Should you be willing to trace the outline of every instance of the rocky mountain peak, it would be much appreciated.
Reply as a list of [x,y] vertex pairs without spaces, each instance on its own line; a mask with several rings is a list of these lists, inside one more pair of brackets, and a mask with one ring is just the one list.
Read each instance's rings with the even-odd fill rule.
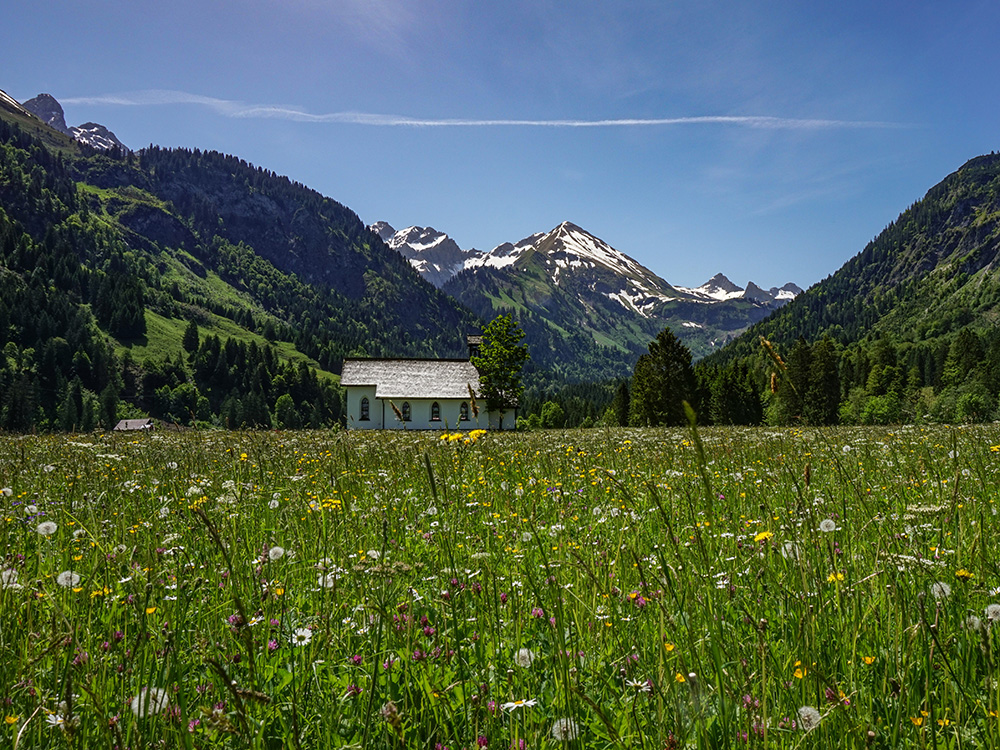
[[49,126],[67,135],[72,135],[66,123],[63,109],[59,103],[51,94],[41,93],[35,97],[23,103],[23,107],[38,117]]
[[118,147],[125,151],[129,150],[109,129],[102,125],[91,122],[72,127],[67,126],[63,109],[59,102],[51,94],[42,93],[27,101],[22,106],[54,129],[71,136],[76,140],[81,143],[101,151],[109,151]]
[[385,221],[377,221],[367,228],[379,235],[388,246],[402,254],[425,279],[439,288],[465,267],[467,261],[483,255],[475,249],[464,250],[448,235],[431,227],[410,226],[397,231]]
[[382,221],[377,221],[369,226],[368,229],[378,235],[387,244],[396,232],[396,231],[388,222]]

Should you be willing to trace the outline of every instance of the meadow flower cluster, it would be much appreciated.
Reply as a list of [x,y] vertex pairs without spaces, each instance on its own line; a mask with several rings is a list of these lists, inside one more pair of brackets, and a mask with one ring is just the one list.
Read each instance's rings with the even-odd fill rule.
[[607,430],[461,435],[292,432],[0,437],[0,734],[3,747],[371,748],[858,747],[1000,746],[1000,518],[1000,428],[987,427],[813,430]]

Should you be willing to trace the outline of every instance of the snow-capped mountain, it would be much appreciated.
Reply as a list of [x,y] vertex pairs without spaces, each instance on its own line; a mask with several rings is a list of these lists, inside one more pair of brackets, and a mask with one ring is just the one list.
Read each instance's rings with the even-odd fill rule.
[[474,249],[462,250],[450,236],[433,228],[413,226],[397,231],[388,222],[378,221],[368,227],[389,245],[402,254],[423,277],[440,288],[463,271],[484,268],[499,269],[512,266],[529,253],[540,253],[552,283],[559,287],[561,278],[583,274],[602,277],[593,279],[592,290],[601,292],[627,309],[649,318],[658,303],[684,299],[709,303],[738,299],[752,300],[767,305],[784,303],[803,291],[793,283],[765,290],[750,281],[745,288],[735,284],[721,273],[700,286],[691,288],[671,285],[633,259],[571,222],[564,222],[548,233],[536,233],[515,243],[505,242],[486,253]]
[[529,338],[547,342],[554,360],[567,358],[558,339],[587,334],[607,352],[634,355],[643,351],[650,340],[667,325],[690,346],[695,356],[704,356],[802,291],[794,283],[766,291],[750,281],[743,289],[720,273],[698,288],[674,286],[621,251],[570,222],[565,222],[549,232],[532,235],[518,242],[501,244],[488,253],[466,254],[461,269],[456,261],[452,267],[453,275],[441,288],[487,320],[504,309],[513,309],[529,321],[524,327]]
[[125,151],[129,150],[115,135],[115,134],[104,126],[96,123],[89,122],[78,126],[70,127],[70,134],[79,142],[99,150],[108,151],[117,147]]
[[370,230],[377,234],[388,246],[400,252],[427,281],[440,288],[452,277],[484,254],[474,249],[462,250],[454,240],[446,234],[429,227],[421,227],[413,226],[397,231],[385,221],[379,221],[369,226]]
[[127,151],[130,150],[105,126],[90,122],[78,126],[68,127],[66,123],[63,109],[59,102],[49,94],[43,93],[23,103],[23,107],[54,129],[71,136],[80,143],[87,145],[98,150],[107,151],[117,148]]
[[722,301],[734,299],[749,299],[765,303],[774,302],[781,304],[792,299],[803,291],[800,287],[790,282],[780,287],[773,287],[766,291],[750,280],[744,289],[735,284],[724,275],[719,273],[700,286],[693,288],[677,287],[680,291],[701,297],[707,297],[717,301]]

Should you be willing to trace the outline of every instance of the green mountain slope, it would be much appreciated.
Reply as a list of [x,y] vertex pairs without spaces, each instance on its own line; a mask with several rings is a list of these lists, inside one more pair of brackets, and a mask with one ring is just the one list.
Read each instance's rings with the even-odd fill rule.
[[980,330],[993,326],[1000,314],[1000,154],[975,157],[928,192],[834,274],[821,281],[717,354],[714,361],[722,361],[748,353],[762,336],[778,344],[790,345],[798,336],[813,340],[827,334],[846,345],[867,337],[889,335],[901,341],[917,342],[956,332],[968,324]]
[[340,398],[335,375],[345,354],[443,356],[461,354],[464,334],[479,321],[417,275],[402,257],[390,250],[345,207],[287,179],[223,154],[151,148],[135,154],[105,156],[77,146],[11,105],[0,107],[0,273],[6,284],[0,314],[0,428],[22,430],[107,424],[124,413],[149,413],[178,421],[213,420],[221,424],[329,424],[340,416]]
[[[845,421],[880,422],[993,418],[1000,388],[1000,218],[1000,154],[975,157],[931,189],[834,274],[815,285],[701,364],[706,384],[736,366],[749,373],[764,401],[770,404],[772,421]],[[765,384],[774,365],[760,345],[763,336],[786,361],[787,374],[777,381],[794,383],[772,398]]]

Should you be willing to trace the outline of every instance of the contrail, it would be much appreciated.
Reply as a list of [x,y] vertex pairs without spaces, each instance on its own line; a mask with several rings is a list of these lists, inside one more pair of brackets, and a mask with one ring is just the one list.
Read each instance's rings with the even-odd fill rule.
[[98,106],[132,106],[199,105],[207,107],[226,117],[253,119],[277,119],[301,122],[332,123],[384,127],[436,128],[446,127],[611,128],[644,127],[709,124],[714,125],[733,125],[764,129],[794,129],[809,130],[832,129],[882,129],[908,127],[904,124],[880,121],[865,121],[765,116],[696,116],[665,118],[557,119],[418,118],[399,115],[356,112],[312,113],[293,106],[251,104],[171,90],[149,90],[137,92],[62,99],[64,104]]

